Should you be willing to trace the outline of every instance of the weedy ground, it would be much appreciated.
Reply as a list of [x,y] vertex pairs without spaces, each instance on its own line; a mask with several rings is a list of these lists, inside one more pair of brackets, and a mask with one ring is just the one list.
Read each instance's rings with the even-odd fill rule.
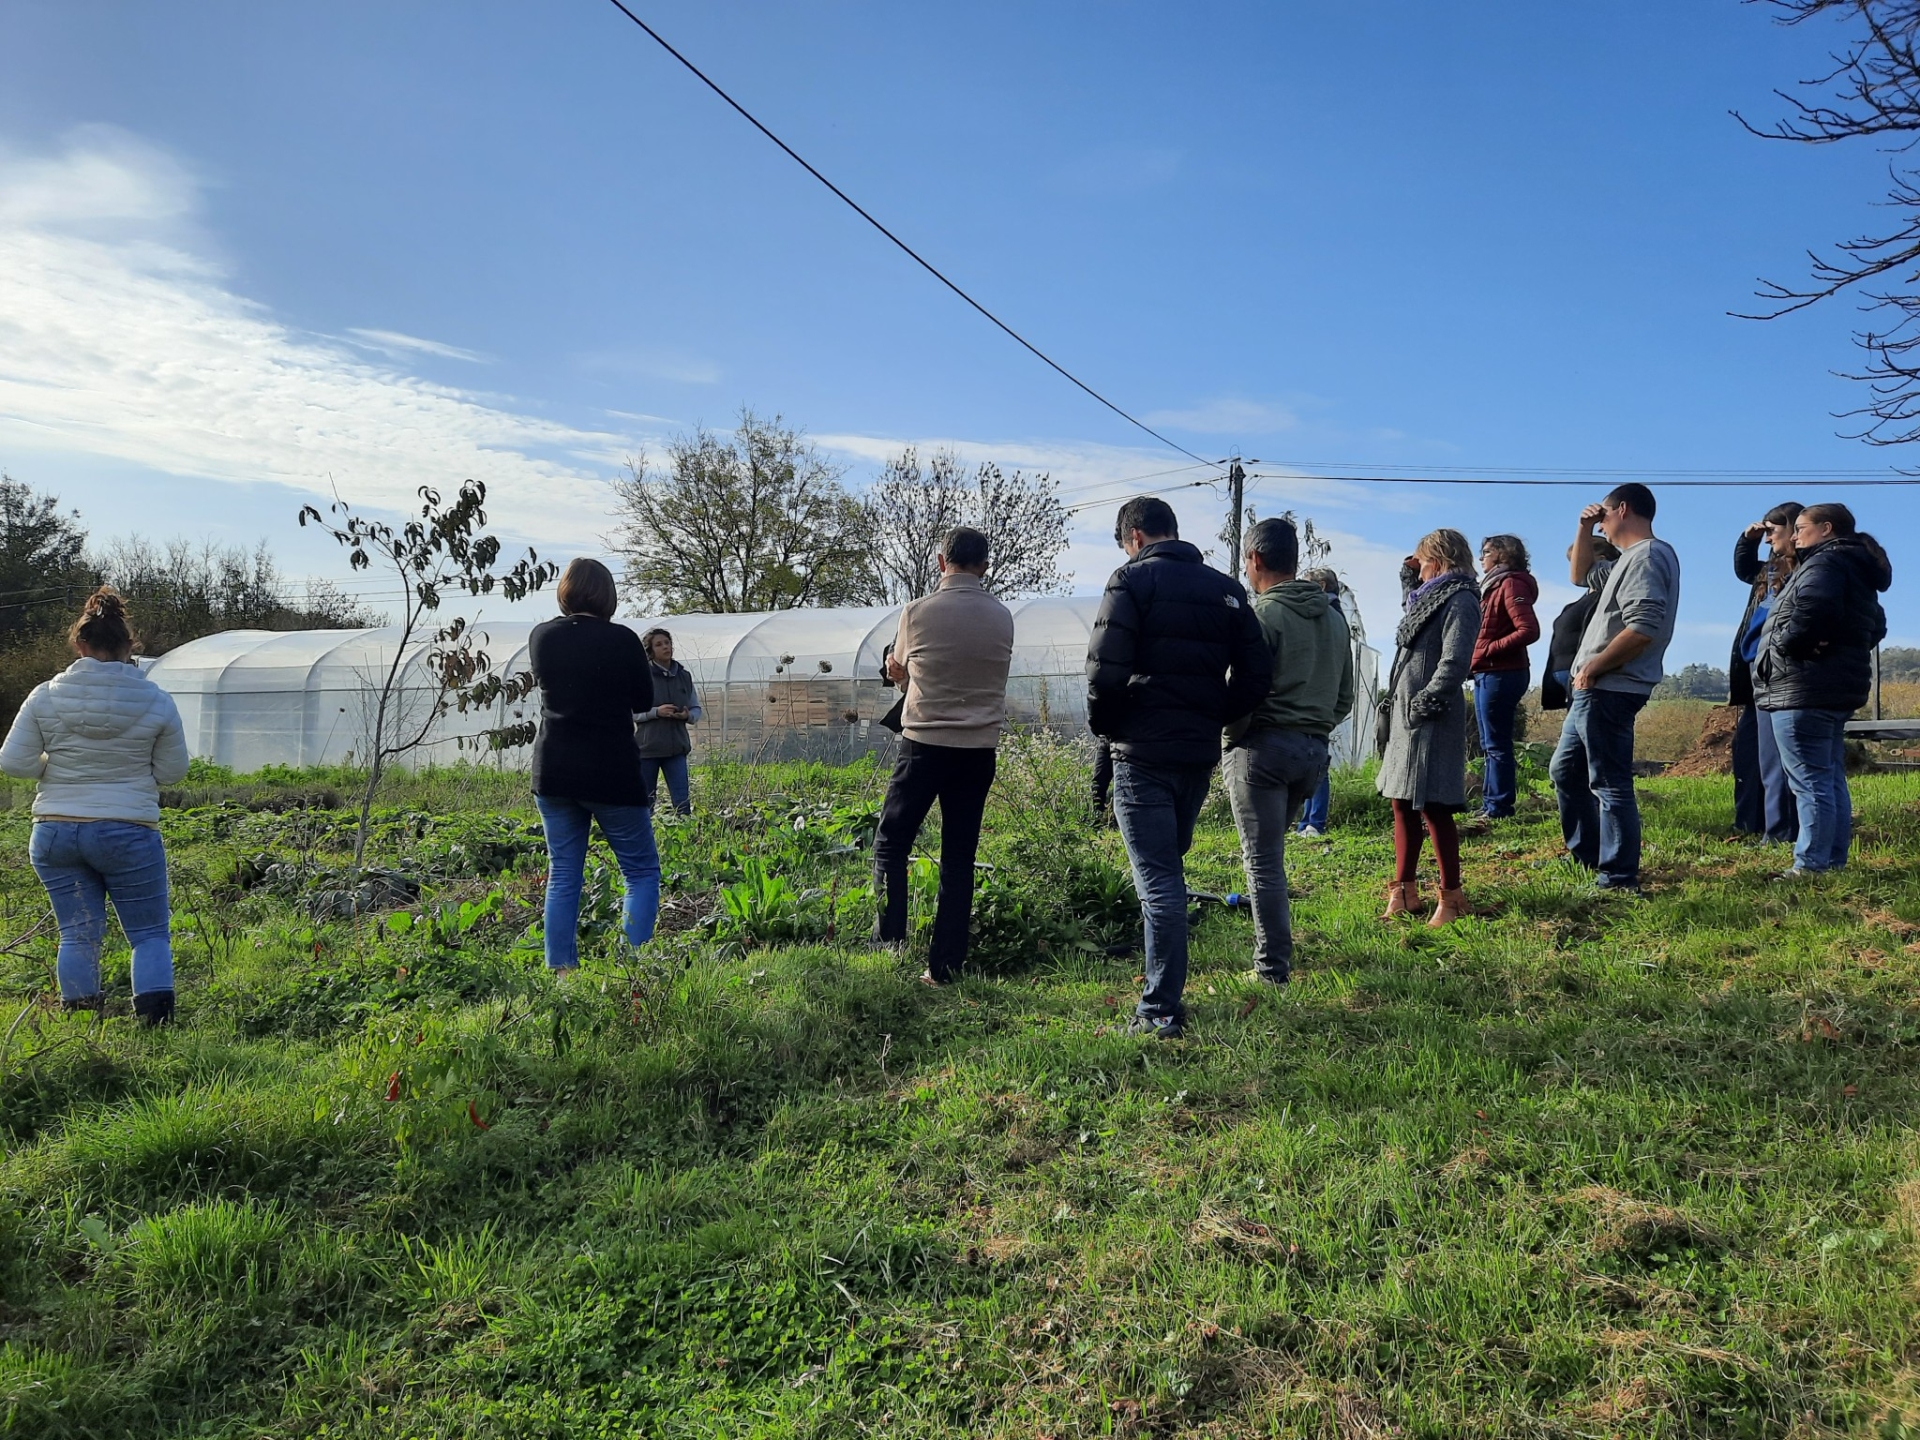
[[[916,985],[919,961],[866,946],[865,846],[883,777],[874,770],[707,768],[691,822],[659,822],[670,887],[661,940],[634,958],[616,940],[617,894],[602,865],[589,887],[584,972],[555,986],[538,960],[542,849],[517,777],[474,771],[401,778],[380,816],[374,875],[348,873],[342,776],[196,777],[163,822],[173,856],[182,1023],[161,1033],[30,1009],[0,1058],[0,1432],[29,1436],[1052,1436],[1794,1436],[1910,1432],[1915,1406],[1920,984],[1920,779],[1860,778],[1858,860],[1842,877],[1773,884],[1785,852],[1729,840],[1727,781],[1647,781],[1647,896],[1602,897],[1563,861],[1546,799],[1466,846],[1476,918],[1445,932],[1376,920],[1390,847],[1365,777],[1341,776],[1330,842],[1293,847],[1301,963],[1288,990],[1251,986],[1244,914],[1202,906],[1186,1042],[1140,1042],[1122,1034],[1139,966],[1117,839],[1086,812],[1078,756],[1041,743],[1006,754],[983,857],[980,973],[947,992]],[[25,862],[26,817],[0,814],[1,939],[22,936],[45,908]],[[1241,883],[1231,822],[1215,799],[1191,860],[1194,889],[1221,893]],[[46,983],[53,947],[41,932],[0,955],[5,1023]],[[933,869],[915,874],[923,924]],[[124,995],[124,944],[108,971]]]

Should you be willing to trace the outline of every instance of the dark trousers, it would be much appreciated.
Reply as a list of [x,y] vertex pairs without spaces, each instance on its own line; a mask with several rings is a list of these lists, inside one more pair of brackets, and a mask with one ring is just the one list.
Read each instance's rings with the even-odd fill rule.
[[1136,1013],[1151,1019],[1184,1018],[1183,996],[1188,967],[1188,893],[1184,873],[1184,857],[1191,845],[1196,821],[1207,797],[1213,765],[1148,765],[1121,758],[1115,766],[1114,808],[1142,909],[1145,932],[1144,988]]
[[1597,882],[1602,888],[1638,886],[1641,851],[1641,825],[1632,770],[1635,718],[1648,701],[1645,694],[1599,689],[1573,690],[1560,741],[1550,765],[1566,847],[1585,868],[1598,871]]
[[927,968],[936,980],[950,980],[958,974],[967,953],[975,859],[986,798],[995,774],[997,757],[992,748],[964,748],[920,743],[902,737],[874,841],[874,880],[878,906],[873,938],[880,942],[904,940],[907,934],[910,852],[929,810],[937,800],[941,811],[940,884]]
[[1745,834],[1762,834],[1766,831],[1765,798],[1758,749],[1758,712],[1750,702],[1741,708],[1732,740],[1731,757],[1734,788],[1734,829]]

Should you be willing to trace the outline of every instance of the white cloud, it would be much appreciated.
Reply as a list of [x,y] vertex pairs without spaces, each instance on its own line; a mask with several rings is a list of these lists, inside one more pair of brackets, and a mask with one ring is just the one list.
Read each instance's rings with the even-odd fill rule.
[[324,493],[334,486],[355,504],[409,508],[417,486],[477,478],[489,486],[489,510],[502,528],[548,544],[577,542],[605,528],[607,505],[601,479],[634,444],[625,435],[581,430],[507,409],[489,397],[429,382],[296,330],[230,289],[192,231],[199,182],[177,161],[116,131],[77,132],[57,154],[0,153],[0,444],[113,458],[172,474],[226,482],[273,481]]
[[1179,173],[1185,152],[1173,147],[1116,144],[1097,148],[1062,167],[1059,178],[1066,189],[1085,195],[1131,195],[1168,183]]
[[489,363],[492,358],[482,353],[393,331],[378,329],[349,328],[348,334],[356,338],[355,342],[389,355],[403,355],[407,353],[419,353],[475,363]]
[[1196,434],[1240,436],[1264,436],[1291,430],[1299,424],[1299,417],[1286,406],[1236,397],[1219,397],[1185,409],[1152,411],[1144,418],[1156,428],[1173,428]]
[[573,362],[581,371],[623,379],[649,379],[681,384],[704,385],[718,384],[724,375],[718,363],[669,350],[653,347],[628,347],[581,352],[573,357]]

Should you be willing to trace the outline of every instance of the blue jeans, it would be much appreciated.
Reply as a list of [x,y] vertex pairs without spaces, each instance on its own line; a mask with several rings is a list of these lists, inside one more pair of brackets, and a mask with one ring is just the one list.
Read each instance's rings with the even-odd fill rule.
[[641,773],[644,790],[658,804],[656,790],[658,780],[664,777],[673,806],[680,815],[690,814],[690,788],[688,755],[681,754],[661,757],[641,756]]
[[1302,830],[1310,827],[1324,834],[1329,829],[1330,795],[1330,772],[1323,775],[1318,786],[1307,800],[1296,828]]
[[1770,722],[1782,765],[1797,806],[1799,826],[1793,850],[1795,867],[1812,872],[1844,867],[1851,839],[1851,800],[1845,774],[1844,728],[1848,715],[1840,711],[1799,709],[1762,712],[1762,719]]
[[1501,818],[1513,815],[1517,792],[1517,779],[1514,752],[1515,714],[1531,680],[1528,668],[1486,672],[1474,676],[1474,702],[1484,760],[1483,812],[1490,817]]
[[578,965],[578,915],[590,829],[595,819],[613,851],[626,884],[623,930],[630,945],[642,945],[652,937],[659,908],[660,866],[648,807],[619,805],[536,795],[536,804],[542,817],[549,854],[549,872],[544,912],[546,964],[553,970],[570,969]]
[[1213,765],[1145,765],[1116,755],[1113,806],[1142,908],[1146,947],[1144,989],[1136,1013],[1152,1019],[1184,1018],[1183,995],[1188,966],[1188,896],[1183,863],[1211,778]]
[[1648,700],[1645,694],[1600,689],[1572,690],[1569,711],[1549,769],[1557,794],[1563,837],[1568,849],[1581,864],[1597,872],[1601,888],[1637,886],[1641,851],[1641,826],[1632,772],[1635,719]]
[[1792,842],[1799,831],[1798,807],[1788,780],[1772,723],[1763,712],[1755,711],[1756,751],[1761,785],[1764,834],[1769,841]]
[[136,995],[174,988],[165,846],[158,831],[140,824],[105,821],[37,821],[32,828],[29,851],[32,866],[48,892],[60,933],[56,970],[63,1000],[90,1000],[102,993],[100,959],[109,896],[132,949],[132,984]]

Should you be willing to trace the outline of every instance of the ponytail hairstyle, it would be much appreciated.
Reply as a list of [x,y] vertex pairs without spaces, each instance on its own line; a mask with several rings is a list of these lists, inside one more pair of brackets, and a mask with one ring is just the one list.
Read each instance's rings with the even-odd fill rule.
[[69,644],[78,652],[125,662],[134,649],[134,637],[129,625],[126,601],[112,585],[102,585],[86,600],[80,617],[68,631]]

